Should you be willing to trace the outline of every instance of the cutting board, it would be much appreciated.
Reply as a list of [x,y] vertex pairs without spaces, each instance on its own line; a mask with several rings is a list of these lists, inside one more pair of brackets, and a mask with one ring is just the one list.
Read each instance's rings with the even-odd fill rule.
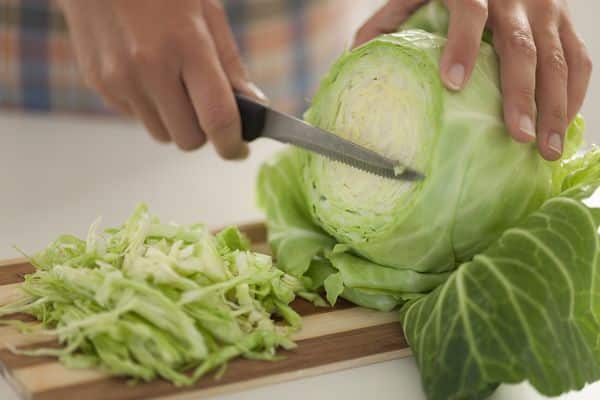
[[[277,362],[239,359],[230,362],[223,376],[218,379],[209,374],[193,386],[178,388],[163,380],[131,385],[126,378],[112,377],[98,370],[64,368],[55,358],[22,356],[13,354],[7,347],[34,348],[44,346],[59,346],[50,336],[21,334],[16,328],[0,325],[0,361],[1,373],[22,399],[42,400],[95,399],[127,400],[132,399],[198,399],[219,394],[239,391],[254,387],[322,374],[408,356],[410,352],[398,320],[398,314],[378,312],[357,307],[342,301],[333,308],[318,308],[303,300],[296,300],[292,305],[303,317],[303,328],[293,338],[299,346],[295,349],[278,353],[286,358]],[[19,285],[24,275],[35,270],[24,259],[0,262],[0,304],[5,304],[19,295]],[[256,251],[269,253],[264,225],[259,223],[240,226],[241,230],[250,238]],[[33,322],[33,318],[26,315],[14,315],[18,319]]]

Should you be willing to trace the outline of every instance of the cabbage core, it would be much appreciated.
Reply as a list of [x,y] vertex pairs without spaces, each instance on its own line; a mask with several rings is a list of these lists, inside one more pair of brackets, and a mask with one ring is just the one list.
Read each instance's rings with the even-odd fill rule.
[[[327,109],[317,115],[310,115],[308,119],[319,118],[319,126],[365,147],[413,166],[425,167],[421,156],[427,146],[428,132],[432,131],[435,119],[428,115],[433,95],[430,82],[418,70],[425,63],[395,46],[384,45],[363,51],[364,57],[351,58],[340,64],[326,96],[318,100]],[[419,185],[411,182],[397,181],[381,178],[322,157],[310,155],[309,190],[314,201],[313,213],[327,231],[342,240],[363,241],[383,230],[408,203]]]

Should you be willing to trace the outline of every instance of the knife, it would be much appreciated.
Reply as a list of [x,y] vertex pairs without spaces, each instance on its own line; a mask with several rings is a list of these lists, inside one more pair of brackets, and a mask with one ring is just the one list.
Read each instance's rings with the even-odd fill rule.
[[237,92],[235,95],[241,118],[243,138],[247,143],[261,137],[265,137],[300,147],[317,153],[333,160],[341,162],[364,171],[372,173],[382,177],[399,180],[416,181],[424,178],[423,174],[409,167],[400,161],[391,159],[324,130],[312,126],[297,118],[277,111]]

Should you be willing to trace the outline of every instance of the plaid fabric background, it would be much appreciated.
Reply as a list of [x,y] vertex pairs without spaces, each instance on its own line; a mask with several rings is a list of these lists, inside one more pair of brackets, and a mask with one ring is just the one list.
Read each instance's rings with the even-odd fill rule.
[[[355,29],[373,10],[380,1],[360,0],[223,0],[235,35],[252,78],[267,94],[276,108],[298,114],[306,108],[307,100],[315,90],[321,77],[349,42]],[[70,46],[67,26],[57,7],[49,0],[0,0],[0,109],[12,109],[28,111],[42,111],[77,112],[111,114],[100,98],[91,90],[86,88],[78,72],[75,58]]]

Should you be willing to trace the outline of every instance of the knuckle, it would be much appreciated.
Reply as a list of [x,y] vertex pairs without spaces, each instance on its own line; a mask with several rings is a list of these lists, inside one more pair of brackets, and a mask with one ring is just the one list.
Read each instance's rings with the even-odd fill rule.
[[580,53],[579,56],[579,63],[581,67],[586,74],[590,75],[593,69],[593,62],[589,54],[585,48],[583,48]]
[[567,119],[567,113],[565,107],[556,106],[552,107],[549,111],[549,115],[552,119],[553,120],[558,122],[559,123],[564,124]]
[[514,89],[514,94],[516,99],[519,99],[519,102],[521,102],[529,107],[535,103],[535,89],[531,86],[521,86]]
[[152,67],[158,65],[160,65],[160,61],[162,57],[162,53],[159,49],[146,46],[142,46],[131,49],[129,56],[129,58],[137,67],[142,68]]
[[240,70],[242,69],[242,63],[238,54],[237,49],[233,48],[229,48],[224,50],[221,56],[221,61],[227,70],[235,69]]
[[564,78],[567,77],[568,69],[564,54],[562,50],[558,48],[554,48],[547,53],[542,60],[544,65],[554,74]]
[[472,16],[482,18],[487,18],[488,14],[488,9],[486,0],[462,0],[462,5]]
[[213,41],[206,19],[196,19],[189,17],[190,18],[183,19],[177,29],[169,33],[168,38],[165,38],[164,45],[167,51],[174,45],[184,49],[194,49],[203,48]]
[[224,17],[226,16],[226,12],[224,7],[223,6],[220,1],[212,0],[207,0],[207,5],[211,8],[213,12],[217,13],[221,16]]
[[136,77],[144,81],[153,83],[160,82],[168,76],[172,76],[178,65],[178,59],[168,52],[168,48],[166,44],[158,44],[152,47],[149,46],[136,49],[130,52],[128,59],[131,71],[134,72]]
[[535,43],[530,33],[522,29],[514,29],[509,35],[507,42],[509,47],[511,51],[517,52],[529,59],[534,60],[536,59],[537,51]]
[[124,63],[119,62],[119,63],[114,62],[106,65],[103,69],[101,73],[101,79],[104,85],[108,87],[118,87],[128,82],[130,77],[129,73],[128,68]]
[[582,64],[588,75],[590,75],[592,72],[594,68],[593,62],[590,56],[586,53],[584,57],[583,56]]
[[537,17],[544,21],[554,20],[558,17],[559,13],[558,14],[559,7],[558,0],[534,0],[532,5],[532,9],[534,9],[537,15]]
[[230,110],[223,105],[216,102],[209,102],[206,106],[206,113],[208,117],[205,123],[205,129],[208,131],[218,135],[230,135],[238,125],[238,115],[234,110]]
[[97,69],[87,69],[83,75],[83,79],[86,86],[93,89],[102,87],[103,86],[102,81],[100,77],[100,74]]
[[[216,46],[213,38],[205,25],[199,24],[197,27],[189,28],[184,28],[173,34],[173,42],[175,43],[192,58],[204,60],[212,56],[206,51]],[[193,37],[193,41],[189,39]]]
[[554,0],[531,0],[530,4],[534,7],[536,7],[536,10],[540,10],[549,6],[552,5],[553,2],[554,4]]

